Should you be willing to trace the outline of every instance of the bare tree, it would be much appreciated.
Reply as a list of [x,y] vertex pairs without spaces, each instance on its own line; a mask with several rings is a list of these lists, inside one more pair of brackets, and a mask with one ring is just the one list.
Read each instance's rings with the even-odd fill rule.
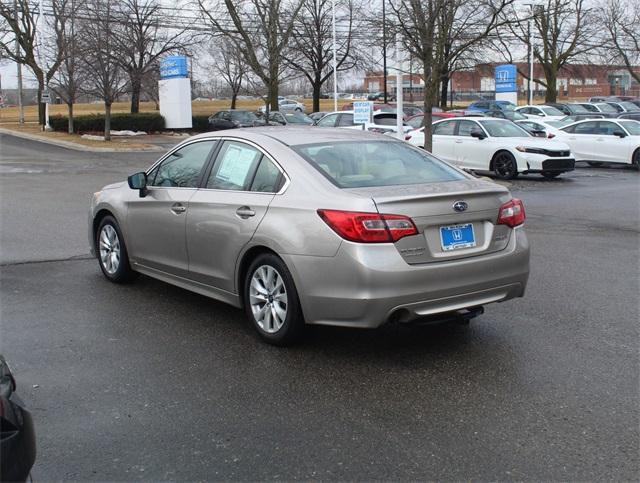
[[206,0],[197,0],[202,16],[213,28],[213,34],[223,34],[234,44],[253,73],[261,80],[267,91],[267,108],[278,110],[278,91],[283,72],[283,54],[289,43],[294,28],[294,24],[303,5],[304,0],[224,0],[221,9],[208,4]]
[[425,89],[424,102],[424,130],[425,140],[424,149],[432,151],[432,109],[435,103],[442,74],[451,63],[451,59],[485,39],[503,22],[501,15],[507,5],[511,4],[514,0],[474,0],[461,4],[458,9],[450,10],[450,0],[408,0],[392,6],[397,30],[404,38],[404,45],[413,57],[420,62]]
[[81,36],[78,31],[78,27],[77,15],[83,4],[83,0],[71,0],[63,7],[62,14],[68,19],[62,31],[63,36],[64,56],[60,66],[56,73],[52,78],[50,82],[51,89],[67,104],[68,110],[68,130],[69,134],[74,133],[74,117],[73,108],[81,92],[80,88],[86,79],[80,66],[80,58],[82,54],[82,46],[80,40]]
[[[333,70],[332,25],[332,0],[305,0],[294,28],[291,44],[284,59],[287,64],[306,77],[312,86],[313,112],[320,111],[320,96],[323,84],[331,78]],[[336,2],[337,23],[341,25],[341,34],[337,42],[336,51],[336,71],[342,71],[351,70],[359,65],[360,58],[353,45],[354,16],[358,13],[353,0],[343,0]]]
[[640,7],[637,2],[633,2],[622,0],[610,0],[605,11],[604,24],[606,34],[605,47],[609,56],[613,62],[620,63],[624,65],[636,82],[640,83],[640,74],[634,68],[640,64]]
[[185,27],[178,27],[170,29],[163,26],[160,1],[156,0],[122,0],[116,3],[118,15],[121,19],[122,25],[115,38],[115,45],[117,45],[117,55],[116,59],[128,75],[131,95],[131,113],[138,113],[143,80],[148,71],[157,63],[161,56],[180,51],[186,48]]
[[88,15],[82,27],[82,41],[85,48],[82,58],[82,67],[88,80],[82,91],[95,96],[104,101],[105,111],[105,118],[104,137],[106,141],[111,141],[111,109],[112,105],[122,93],[126,92],[127,87],[126,76],[120,64],[115,60],[118,53],[117,30],[121,25],[118,21],[118,17],[110,0],[88,0],[86,8]]
[[[558,93],[558,73],[572,61],[585,56],[593,49],[593,40],[596,36],[597,24],[593,10],[587,6],[589,0],[547,0],[544,4],[532,5],[533,45],[529,41],[526,22],[510,23],[512,34],[520,41],[526,44],[529,49],[533,48],[533,55],[536,61],[541,65],[545,79],[534,79],[546,88],[545,102],[556,102]],[[517,18],[515,8],[505,12],[508,18]],[[529,73],[518,71],[524,78],[529,79]],[[509,45],[503,41],[502,46]],[[510,51],[508,47],[502,51]]]
[[[64,47],[64,34],[67,17],[64,12],[68,11],[68,5],[71,0],[51,0],[47,8],[47,18],[44,11],[40,13],[29,0],[1,0],[0,7],[0,56],[10,59],[31,69],[38,83],[39,122],[43,126],[45,122],[45,115],[44,106],[41,102],[42,95],[48,83],[59,68],[65,54]],[[38,32],[38,21],[43,23],[42,27],[54,31],[44,35]],[[16,39],[21,49],[15,49],[14,45]]]
[[230,109],[236,109],[236,100],[243,83],[245,76],[246,65],[242,60],[242,56],[235,44],[231,42],[226,38],[222,38],[219,42],[214,45],[213,62],[210,69],[217,75],[222,78],[224,82],[228,87],[231,94],[231,102]]

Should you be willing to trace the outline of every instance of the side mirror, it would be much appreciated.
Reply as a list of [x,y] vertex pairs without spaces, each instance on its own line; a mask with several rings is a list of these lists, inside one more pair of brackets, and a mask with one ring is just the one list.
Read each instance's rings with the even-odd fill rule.
[[628,135],[622,131],[618,130],[613,132],[613,135],[617,136],[621,138],[624,138]]
[[539,137],[547,137],[546,132],[543,130],[533,130],[532,133],[534,136]]
[[141,198],[146,196],[147,192],[147,177],[145,172],[139,172],[128,177],[128,184],[131,189],[135,189],[139,190],[139,195]]
[[476,139],[482,140],[486,138],[486,136],[482,131],[475,129],[470,132],[471,137],[478,138]]

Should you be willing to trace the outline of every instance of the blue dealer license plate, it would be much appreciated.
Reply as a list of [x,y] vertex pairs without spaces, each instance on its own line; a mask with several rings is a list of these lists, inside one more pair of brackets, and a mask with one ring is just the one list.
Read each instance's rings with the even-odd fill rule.
[[475,247],[476,245],[473,227],[472,223],[464,224],[440,227],[440,233],[441,243],[443,251],[450,251],[465,248]]

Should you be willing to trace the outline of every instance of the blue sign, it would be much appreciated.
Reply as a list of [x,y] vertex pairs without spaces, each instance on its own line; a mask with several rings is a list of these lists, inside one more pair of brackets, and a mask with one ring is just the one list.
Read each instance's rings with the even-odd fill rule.
[[353,124],[363,124],[371,122],[371,118],[373,109],[373,102],[369,101],[358,101],[353,103]]
[[517,65],[509,64],[497,66],[495,69],[495,93],[513,92],[517,92]]
[[161,60],[160,71],[160,79],[177,78],[188,78],[188,68],[186,56],[171,56]]

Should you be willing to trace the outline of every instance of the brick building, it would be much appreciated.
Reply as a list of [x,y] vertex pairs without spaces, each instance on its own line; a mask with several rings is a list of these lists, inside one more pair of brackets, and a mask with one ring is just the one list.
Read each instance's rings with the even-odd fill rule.
[[[640,86],[623,66],[614,66],[579,64],[574,64],[561,69],[558,76],[557,83],[559,97],[584,98],[592,96],[622,94],[640,96]],[[454,93],[482,93],[493,94],[495,87],[494,72],[496,67],[499,63],[476,64],[473,69],[462,70],[454,73],[451,80],[451,87]],[[424,91],[424,83],[418,74],[409,75],[405,74],[403,80],[403,87],[406,96],[412,93],[420,97]],[[364,88],[369,92],[382,91],[383,81],[381,72],[373,72],[367,74],[364,80]],[[517,82],[521,95],[526,94],[528,82],[522,75],[518,75]],[[395,75],[388,75],[387,87],[389,92],[395,92]],[[534,82],[533,87],[536,95],[544,95],[546,88],[541,84]],[[534,78],[544,78],[544,72],[539,64],[534,64]],[[519,72],[528,73],[529,67],[528,63],[516,63]],[[634,70],[640,74],[640,66]]]

